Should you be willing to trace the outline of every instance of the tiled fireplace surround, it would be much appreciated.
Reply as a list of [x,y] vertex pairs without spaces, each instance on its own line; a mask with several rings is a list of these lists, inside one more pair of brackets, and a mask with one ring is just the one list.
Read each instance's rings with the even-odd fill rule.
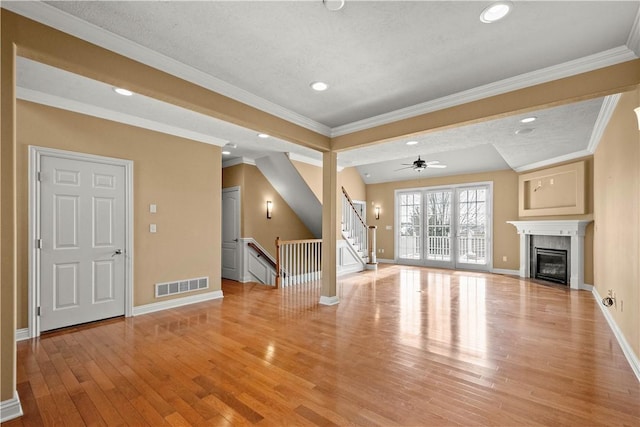
[[520,277],[531,277],[530,269],[531,257],[531,236],[563,236],[570,237],[570,265],[569,269],[570,273],[569,284],[571,289],[587,289],[590,287],[585,287],[584,278],[584,239],[586,227],[592,220],[539,220],[537,221],[509,221],[507,222],[515,226],[520,237],[520,266],[519,273]]

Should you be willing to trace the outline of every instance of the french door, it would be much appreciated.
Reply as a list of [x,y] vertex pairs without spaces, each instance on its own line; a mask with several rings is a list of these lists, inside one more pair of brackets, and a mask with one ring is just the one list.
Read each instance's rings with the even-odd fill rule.
[[491,184],[485,183],[471,185],[420,189],[396,192],[397,215],[396,238],[396,255],[399,261],[405,263],[438,267],[483,270],[488,270],[491,265]]

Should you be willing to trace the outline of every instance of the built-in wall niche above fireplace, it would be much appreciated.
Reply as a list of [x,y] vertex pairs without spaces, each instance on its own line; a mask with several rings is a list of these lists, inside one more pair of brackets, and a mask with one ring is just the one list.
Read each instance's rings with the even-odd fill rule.
[[[585,289],[584,276],[584,237],[586,227],[592,220],[571,220],[543,221],[507,221],[515,226],[520,237],[520,268],[519,273],[520,277],[535,277],[535,270],[532,275],[532,256],[535,256],[533,248],[538,247],[555,249],[567,251],[567,277],[571,289]],[[562,238],[557,240],[554,238]]]

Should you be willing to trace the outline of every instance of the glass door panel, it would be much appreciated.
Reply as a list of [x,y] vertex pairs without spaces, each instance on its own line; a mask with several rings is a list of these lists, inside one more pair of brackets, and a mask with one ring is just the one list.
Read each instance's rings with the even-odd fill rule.
[[453,264],[452,249],[452,208],[453,190],[440,190],[438,191],[427,191],[425,196],[426,228],[425,256],[427,263],[433,265],[444,264],[450,266]]
[[416,260],[418,261],[422,259],[422,197],[420,192],[412,192],[410,193],[400,193],[398,196],[398,210],[399,214],[398,221],[399,221],[398,228],[399,232],[398,241],[398,258],[405,260]]
[[480,187],[462,188],[457,189],[457,245],[456,267],[481,269],[488,266],[489,261],[487,252],[488,244],[488,206],[487,202],[488,194],[488,189],[485,185]]

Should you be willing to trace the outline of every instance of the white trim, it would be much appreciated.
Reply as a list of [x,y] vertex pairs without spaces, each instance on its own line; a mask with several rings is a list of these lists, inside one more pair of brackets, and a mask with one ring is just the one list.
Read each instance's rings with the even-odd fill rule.
[[563,162],[564,162],[589,156],[593,153],[585,149],[576,152],[570,153],[549,159],[529,164],[514,168],[513,170],[518,173],[545,167]]
[[387,259],[377,258],[377,262],[379,263],[392,264],[397,264],[397,260],[393,259]]
[[229,159],[222,162],[222,168],[230,167],[235,166],[241,164],[246,164],[255,166],[255,161],[251,159],[243,157],[235,157]]
[[633,51],[636,55],[640,56],[640,8],[637,13],[631,30],[627,40],[626,45],[629,49]]
[[60,10],[54,7],[41,2],[3,2],[2,7],[16,13],[109,50],[190,82],[288,121],[326,136],[330,136],[331,131],[329,127],[235,86],[206,73],[129,40]]
[[14,419],[23,415],[23,411],[21,405],[17,391],[14,391],[14,398],[0,402],[0,422],[5,422]]
[[589,292],[593,292],[593,289],[596,288],[592,285],[583,283],[584,284],[581,284],[579,288],[580,290],[584,290]]
[[326,296],[322,295],[320,298],[319,304],[329,306],[335,305],[339,304],[339,300],[338,296]]
[[596,300],[596,304],[601,310],[620,346],[630,366],[640,383],[640,360],[633,350],[631,346],[627,341],[624,335],[617,325],[613,316],[609,310],[601,303],[602,299],[598,292],[596,287],[593,287],[592,292],[593,295]]
[[29,328],[22,328],[16,330],[16,334],[15,339],[16,337],[16,342],[27,340],[31,338],[29,331]]
[[21,87],[16,87],[16,98],[69,111],[125,124],[154,131],[221,147],[228,143],[228,141],[220,138],[171,125],[135,116],[125,113],[107,109],[65,98]]
[[587,149],[592,154],[594,154],[597,147],[608,124],[614,112],[621,95],[622,94],[616,94],[605,97],[605,98],[601,107],[593,129]]
[[[494,193],[493,186],[493,181],[482,181],[480,182],[468,182],[464,183],[399,189],[394,190],[394,251],[396,262],[406,265],[413,265],[431,268],[462,269],[471,271],[488,272],[492,272],[493,260],[493,197]],[[452,205],[452,217],[455,222],[455,229],[457,232],[458,212],[458,190],[477,187],[486,187],[488,193],[487,210],[486,215],[487,219],[486,254],[486,263],[477,265],[457,262],[457,257],[452,257],[452,261],[444,262],[430,261],[425,258],[417,259],[400,259],[397,254],[399,253],[399,242],[400,224],[398,203],[399,203],[398,195],[404,193],[421,192],[421,196],[422,216],[426,210],[424,207],[425,200],[424,193],[433,191],[446,190],[451,190],[453,198]],[[452,251],[457,252],[457,247],[456,236],[451,237]]]
[[355,122],[332,128],[308,118],[210,75],[85,21],[42,2],[4,2],[1,7],[16,13],[155,68],[288,121],[326,136],[335,137],[458,105],[578,74],[636,59],[640,37],[638,33],[638,17],[627,40],[628,47],[624,45],[578,59],[488,84],[444,97]]
[[496,274],[508,275],[519,276],[519,270],[501,269],[494,269],[496,268],[490,270],[491,273]]
[[222,290],[217,290],[215,291],[168,300],[137,306],[133,308],[133,316],[137,316],[170,309],[201,302],[219,299],[223,299],[223,294]]
[[133,161],[89,154],[35,146],[29,146],[28,185],[29,214],[28,247],[29,255],[28,264],[29,268],[28,281],[28,301],[29,337],[34,338],[40,336],[40,318],[37,314],[37,308],[40,302],[40,292],[39,252],[36,245],[36,240],[40,234],[40,186],[37,177],[37,173],[40,169],[41,157],[46,156],[75,160],[95,162],[124,167],[125,171],[125,243],[124,247],[125,261],[125,305],[124,310],[126,318],[132,316],[133,309],[134,265],[134,236],[133,221],[134,217],[133,172]]
[[[276,273],[274,268],[268,262],[264,261],[264,257],[259,256],[249,249],[248,243],[252,243],[254,244],[263,251],[267,258],[275,264],[275,260],[270,253],[266,250],[253,238],[241,238],[239,239],[241,250],[240,258],[242,265],[240,269],[239,279],[240,283],[257,282],[270,286],[275,286],[275,281]],[[272,283],[262,283],[259,277],[258,277],[250,271],[250,257],[252,257],[269,271],[269,281]]]
[[586,227],[593,220],[529,220],[525,221],[506,221],[516,227],[520,240],[519,250],[520,256],[520,264],[519,277],[530,277],[530,259],[531,251],[530,244],[532,235],[555,236],[564,236],[570,238],[570,272],[571,276],[568,283],[571,289],[582,289],[584,285],[585,246],[584,241]]
[[594,70],[605,67],[629,61],[637,58],[636,54],[625,46],[620,46],[605,51],[567,62],[488,84],[430,101],[333,128],[331,132],[331,137],[340,136],[428,113],[498,95]]

